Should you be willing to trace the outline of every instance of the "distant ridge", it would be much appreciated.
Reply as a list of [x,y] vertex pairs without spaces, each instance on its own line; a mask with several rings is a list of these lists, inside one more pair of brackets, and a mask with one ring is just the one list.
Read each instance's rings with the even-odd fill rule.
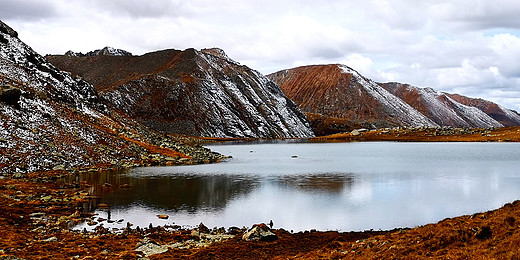
[[393,82],[389,83],[377,83],[361,75],[354,70],[344,65],[335,64],[331,65],[317,65],[300,67],[284,70],[268,75],[270,79],[279,84],[286,95],[293,100],[307,116],[317,136],[352,130],[356,128],[377,128],[397,126],[407,127],[414,126],[440,126],[488,128],[520,125],[520,117],[518,113],[486,100],[470,98],[455,94],[442,93],[430,88],[420,88],[405,84]]
[[134,56],[130,52],[120,49],[112,48],[114,47],[108,47],[108,46],[101,49],[96,50],[88,52],[84,54],[80,52],[75,52],[71,50],[67,51],[64,56],[78,57],[97,56],[103,55],[106,56]]
[[441,126],[484,128],[511,126],[516,126],[520,125],[520,116],[515,112],[492,102],[486,100],[466,97],[458,94],[451,94],[437,91],[431,88],[420,88],[406,84],[391,82],[393,83],[381,83],[380,85],[409,104],[416,109]]

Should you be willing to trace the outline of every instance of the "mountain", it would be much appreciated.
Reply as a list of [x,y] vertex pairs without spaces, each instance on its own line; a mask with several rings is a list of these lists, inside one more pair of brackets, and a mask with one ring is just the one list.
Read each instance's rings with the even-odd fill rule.
[[451,94],[440,92],[430,88],[422,88],[416,87],[406,84],[392,82],[379,84],[390,92],[403,100],[435,122],[442,126],[484,128],[510,126],[516,126],[520,125],[520,116],[513,111],[486,100],[470,98],[457,94]]
[[101,49],[96,50],[88,52],[84,54],[80,52],[74,52],[70,50],[65,53],[66,56],[78,57],[97,56],[103,55],[108,56],[132,56],[132,53],[129,52],[121,49],[116,49],[108,46]]
[[437,124],[406,103],[383,88],[373,81],[364,77],[354,70],[344,65],[336,64],[332,65],[321,65],[305,66],[281,71],[268,75],[270,79],[279,84],[285,94],[297,104],[302,111],[306,113],[316,134],[322,135],[355,129],[360,127],[371,128],[377,128],[399,126],[438,126]]
[[84,57],[57,55],[47,56],[47,59],[62,70],[69,71],[93,84],[102,97],[115,107],[148,126],[163,132],[194,136],[217,137],[285,138],[314,136],[305,116],[291,100],[287,98],[276,84],[258,72],[231,60],[222,49],[213,48],[200,50],[188,49],[183,51],[170,49],[149,53],[139,56],[109,56],[103,55]]
[[20,40],[16,32],[0,20],[0,174],[22,174],[30,172],[53,170],[66,170],[75,171],[95,167],[99,169],[106,169],[154,164],[175,164],[187,162],[195,163],[215,161],[222,157],[204,148],[188,146],[180,139],[172,139],[145,126],[105,104],[91,84],[58,69]]
[[475,107],[479,109],[506,127],[513,126],[520,126],[520,114],[513,110],[508,109],[493,102],[478,98],[471,98],[467,97],[457,94],[447,94],[449,97],[458,102],[465,105]]

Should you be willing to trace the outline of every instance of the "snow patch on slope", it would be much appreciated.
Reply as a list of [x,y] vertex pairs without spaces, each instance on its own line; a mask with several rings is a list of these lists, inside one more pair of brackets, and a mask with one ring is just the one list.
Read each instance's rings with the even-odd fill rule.
[[352,80],[357,82],[371,95],[379,102],[381,103],[388,113],[399,119],[401,123],[407,126],[427,126],[431,127],[438,126],[436,123],[426,117],[418,111],[397,97],[381,87],[373,81],[362,76],[356,71],[349,67],[344,65],[339,65],[340,69],[342,69],[344,73],[353,75]]

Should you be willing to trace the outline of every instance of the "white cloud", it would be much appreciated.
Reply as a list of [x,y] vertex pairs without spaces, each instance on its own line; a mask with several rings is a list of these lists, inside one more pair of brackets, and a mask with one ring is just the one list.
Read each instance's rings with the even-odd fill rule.
[[113,0],[109,1],[97,0],[3,0],[0,17],[20,33],[20,37],[40,53],[63,53],[70,49],[84,52],[109,45],[139,54],[166,48],[184,49],[189,48],[221,47],[235,60],[265,73],[301,65],[332,63],[343,63],[378,81],[398,81],[420,86],[430,86],[443,91],[457,91],[461,94],[488,99],[519,110],[520,86],[520,20],[516,18],[520,12],[520,2],[513,0],[463,0],[455,1],[441,0],[409,1],[403,0],[331,1],[225,0],[218,1],[200,0]]

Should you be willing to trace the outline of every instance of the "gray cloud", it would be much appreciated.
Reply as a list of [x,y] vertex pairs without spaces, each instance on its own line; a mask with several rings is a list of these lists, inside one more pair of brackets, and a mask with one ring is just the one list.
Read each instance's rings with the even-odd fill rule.
[[57,14],[56,10],[55,5],[50,2],[35,0],[2,0],[0,4],[0,19],[9,20],[14,19],[30,21],[40,20],[39,19],[52,17]]
[[520,111],[520,20],[516,19],[520,9],[520,3],[515,0],[467,0],[385,1],[381,0],[349,1],[332,0],[328,1],[230,0],[215,1],[205,0],[152,0],[148,1],[126,0],[55,0],[25,1],[3,0],[0,17],[20,32],[20,37],[40,53],[62,53],[70,49],[83,52],[111,45],[138,54],[166,48],[186,49],[190,48],[221,47],[234,59],[267,74],[278,70],[301,65],[331,63],[343,63],[378,81],[398,81],[492,100]]

